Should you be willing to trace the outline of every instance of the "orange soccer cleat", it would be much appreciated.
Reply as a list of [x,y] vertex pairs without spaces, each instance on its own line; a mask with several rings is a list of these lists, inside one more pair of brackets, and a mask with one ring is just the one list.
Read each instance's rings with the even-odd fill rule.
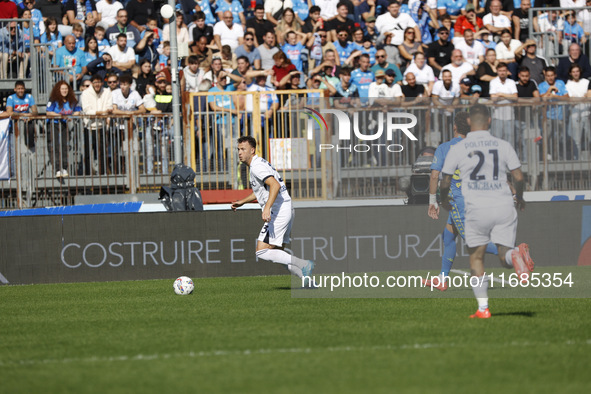
[[471,315],[470,318],[474,318],[487,319],[491,317],[491,314],[488,308],[487,308],[483,311],[477,310],[475,314]]
[[523,258],[520,250],[513,250],[511,255],[514,268],[517,275],[523,284],[529,279],[529,273],[530,271]]
[[[424,286],[429,288],[432,287],[441,291],[444,291],[448,289],[448,285],[444,279],[442,280],[440,276],[438,277],[434,277],[430,280],[427,280],[423,279],[422,281]],[[433,287],[432,285],[433,282]]]
[[523,261],[529,270],[529,271],[533,271],[534,269],[534,262],[530,256],[529,251],[529,246],[525,243],[523,243],[518,246],[519,252],[520,253],[523,260]]

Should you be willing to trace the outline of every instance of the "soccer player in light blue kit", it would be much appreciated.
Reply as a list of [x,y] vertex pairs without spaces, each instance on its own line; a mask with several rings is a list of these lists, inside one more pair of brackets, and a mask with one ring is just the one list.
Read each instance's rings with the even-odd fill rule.
[[[465,240],[464,222],[464,199],[461,190],[461,182],[459,169],[453,174],[450,193],[452,197],[450,201],[452,209],[449,213],[447,223],[442,236],[443,237],[444,249],[442,257],[442,267],[439,279],[429,280],[424,281],[425,286],[437,288],[442,291],[447,290],[448,286],[444,278],[448,277],[456,255],[457,249],[457,244],[456,239],[459,234]],[[439,215],[439,206],[437,202],[436,194],[439,178],[447,155],[452,146],[456,144],[462,140],[470,130],[470,126],[468,122],[469,114],[466,112],[460,112],[456,114],[454,124],[454,138],[447,142],[443,143],[436,149],[434,159],[431,167],[431,172],[429,192],[430,192],[428,215],[434,219],[438,219]],[[487,253],[496,254],[498,253],[496,245],[489,243],[486,250]]]

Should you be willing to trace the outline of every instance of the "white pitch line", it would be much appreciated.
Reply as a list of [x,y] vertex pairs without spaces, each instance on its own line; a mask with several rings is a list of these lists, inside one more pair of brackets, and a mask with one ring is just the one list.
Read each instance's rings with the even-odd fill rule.
[[[470,276],[470,273],[467,271],[455,269],[451,269],[450,272],[453,272],[462,275],[466,275]],[[501,279],[497,278],[493,275],[492,279],[493,279],[494,282],[502,283],[503,285],[503,287],[508,286],[509,286],[509,283]]]
[[[423,344],[368,346],[356,346],[313,348],[289,348],[242,350],[222,350],[195,352],[156,354],[127,356],[96,357],[53,359],[32,360],[0,360],[0,367],[25,366],[55,364],[84,363],[109,362],[146,361],[182,358],[207,358],[223,356],[246,356],[272,354],[311,353],[350,352],[375,351],[395,351],[446,348],[455,348],[472,347],[473,345],[458,343],[450,343],[434,344],[427,343]],[[545,342],[541,343],[525,342],[513,342],[497,344],[490,344],[491,347],[540,347],[552,345],[565,345],[570,346],[591,345],[591,338],[583,341],[574,341],[570,340],[562,343]]]

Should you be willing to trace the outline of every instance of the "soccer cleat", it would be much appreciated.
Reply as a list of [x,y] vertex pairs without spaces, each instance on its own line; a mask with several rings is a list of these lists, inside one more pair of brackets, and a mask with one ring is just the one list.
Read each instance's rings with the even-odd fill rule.
[[534,265],[535,265],[533,260],[530,256],[529,251],[529,246],[525,243],[523,243],[518,246],[519,251],[524,262],[529,270],[529,271],[533,271],[534,269]]
[[[441,291],[446,291],[448,288],[447,282],[444,280],[438,279],[440,280],[435,281],[433,287],[433,288],[437,289]],[[429,280],[423,278],[422,282],[425,287],[427,287],[431,288],[433,281],[433,279]],[[436,278],[440,278],[442,277],[438,277]]]
[[312,260],[308,260],[308,262],[306,266],[302,268],[302,273],[303,277],[308,277],[307,283],[304,284],[304,287],[313,287],[312,279],[311,277],[315,264]]
[[519,250],[513,250],[511,255],[514,268],[517,275],[523,284],[528,280],[530,271],[525,263]]
[[483,311],[477,310],[475,314],[471,315],[470,314],[470,318],[475,318],[486,319],[491,317],[491,314],[488,308],[487,308]]

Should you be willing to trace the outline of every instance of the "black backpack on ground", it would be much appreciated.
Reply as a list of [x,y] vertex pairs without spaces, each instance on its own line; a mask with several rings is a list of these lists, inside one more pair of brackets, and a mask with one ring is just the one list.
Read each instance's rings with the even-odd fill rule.
[[199,191],[195,186],[195,173],[191,167],[179,164],[175,166],[171,176],[171,187],[161,187],[159,199],[168,211],[203,211],[203,204],[201,195]]

